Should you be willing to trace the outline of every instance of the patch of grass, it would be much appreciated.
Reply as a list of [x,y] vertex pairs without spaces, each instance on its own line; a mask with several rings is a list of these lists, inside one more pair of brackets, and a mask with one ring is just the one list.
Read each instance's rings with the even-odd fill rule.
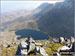
[[46,51],[48,55],[52,55],[52,51],[51,48],[47,47],[46,46]]
[[36,43],[41,43],[42,45],[46,43],[43,41],[36,41]]
[[46,51],[48,55],[52,55],[52,54],[57,52],[58,48],[62,47],[63,45],[62,44],[52,43],[48,43],[46,47]]
[[10,56],[14,56],[14,53],[15,55],[18,47],[17,45],[15,46],[11,46],[13,47],[3,49],[1,54],[0,55],[3,56],[7,56],[5,55]]

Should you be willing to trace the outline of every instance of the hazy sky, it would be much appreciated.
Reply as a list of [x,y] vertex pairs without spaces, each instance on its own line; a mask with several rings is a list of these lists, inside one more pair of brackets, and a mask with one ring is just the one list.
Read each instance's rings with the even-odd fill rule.
[[58,1],[1,1],[1,12],[3,13],[4,12],[8,12],[16,10],[22,10],[20,9],[30,10],[34,9],[40,5],[41,4],[46,2],[54,4]]

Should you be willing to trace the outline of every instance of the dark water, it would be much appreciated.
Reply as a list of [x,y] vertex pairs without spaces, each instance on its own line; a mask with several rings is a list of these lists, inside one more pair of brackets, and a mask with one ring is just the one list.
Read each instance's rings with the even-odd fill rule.
[[31,36],[32,37],[37,40],[39,40],[48,39],[48,35],[42,32],[36,30],[24,29],[22,30],[18,30],[15,32],[17,36],[18,35],[22,36],[17,38],[19,39]]

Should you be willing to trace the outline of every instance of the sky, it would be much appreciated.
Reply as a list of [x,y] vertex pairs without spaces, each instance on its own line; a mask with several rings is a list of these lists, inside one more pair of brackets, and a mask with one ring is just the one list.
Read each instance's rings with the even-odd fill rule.
[[64,1],[62,0],[60,1],[1,1],[1,13],[14,11],[17,10],[22,10],[23,9],[28,10],[32,10],[36,8],[41,4],[43,3],[47,3],[47,2],[52,4],[56,4],[54,3]]

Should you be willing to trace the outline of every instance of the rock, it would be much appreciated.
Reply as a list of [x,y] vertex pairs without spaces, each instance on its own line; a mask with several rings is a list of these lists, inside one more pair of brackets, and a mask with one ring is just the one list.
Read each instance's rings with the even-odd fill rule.
[[65,41],[66,40],[62,37],[60,37],[59,40],[60,43],[64,43]]
[[21,47],[26,48],[28,44],[26,43],[28,42],[22,41],[21,42]]
[[71,43],[74,43],[75,42],[75,38],[73,37],[71,37]]
[[27,55],[28,54],[27,50],[27,46],[28,44],[24,41],[22,41],[18,46],[18,48],[16,54],[17,55]]
[[40,47],[40,54],[44,56],[48,56],[48,55],[43,47]]
[[27,38],[29,39],[22,40],[18,47],[19,47],[18,50],[19,48],[19,52],[17,49],[17,55],[18,53],[22,55],[24,55],[22,54],[26,55],[30,54],[29,53],[35,49],[35,41],[31,38]]
[[28,53],[29,53],[35,49],[35,44],[34,43],[30,43]]
[[36,46],[41,46],[43,44],[39,43],[35,43]]
[[68,39],[65,41],[65,45],[66,44],[69,46],[71,42],[70,39]]
[[58,43],[58,40],[54,38],[53,39],[54,43]]

